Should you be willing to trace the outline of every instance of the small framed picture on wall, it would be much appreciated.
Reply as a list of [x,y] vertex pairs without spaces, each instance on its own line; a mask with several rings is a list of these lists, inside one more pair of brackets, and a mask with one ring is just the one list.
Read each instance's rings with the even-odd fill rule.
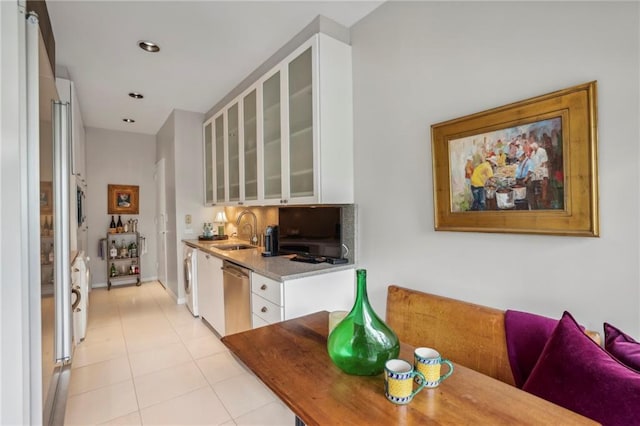
[[120,185],[108,184],[108,214],[139,214],[139,186],[131,185]]

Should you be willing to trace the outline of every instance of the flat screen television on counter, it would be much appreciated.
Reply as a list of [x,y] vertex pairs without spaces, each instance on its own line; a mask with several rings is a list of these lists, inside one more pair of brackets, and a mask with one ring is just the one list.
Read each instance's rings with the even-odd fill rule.
[[340,258],[342,253],[341,238],[341,208],[333,206],[324,207],[279,207],[279,254],[300,254],[312,256],[320,256]]

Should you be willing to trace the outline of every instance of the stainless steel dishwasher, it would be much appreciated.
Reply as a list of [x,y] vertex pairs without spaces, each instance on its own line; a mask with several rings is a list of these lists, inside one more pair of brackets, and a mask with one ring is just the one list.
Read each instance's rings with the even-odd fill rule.
[[224,304],[225,316],[225,335],[232,334],[251,329],[251,304],[250,295],[251,291],[250,278],[250,270],[224,260],[222,269],[223,273]]

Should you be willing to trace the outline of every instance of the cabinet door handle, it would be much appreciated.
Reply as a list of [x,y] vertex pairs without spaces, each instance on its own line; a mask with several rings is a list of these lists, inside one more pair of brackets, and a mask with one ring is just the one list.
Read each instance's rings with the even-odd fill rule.
[[267,289],[267,285],[265,284],[263,284],[260,288],[261,290],[265,290]]
[[261,311],[262,313],[266,313],[268,311],[267,307],[263,306],[261,309]]

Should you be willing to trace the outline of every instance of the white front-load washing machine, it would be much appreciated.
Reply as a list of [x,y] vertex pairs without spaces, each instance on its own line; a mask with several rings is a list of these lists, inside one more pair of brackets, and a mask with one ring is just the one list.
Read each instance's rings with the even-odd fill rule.
[[196,278],[197,274],[197,249],[191,247],[185,244],[184,247],[184,285],[186,304],[191,313],[195,316],[199,316],[198,307],[197,282]]

